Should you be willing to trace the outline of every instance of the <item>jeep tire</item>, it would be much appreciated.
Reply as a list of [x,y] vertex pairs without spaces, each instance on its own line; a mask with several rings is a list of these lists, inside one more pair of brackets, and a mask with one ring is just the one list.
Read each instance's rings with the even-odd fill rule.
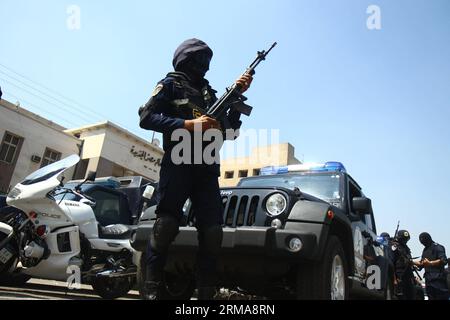
[[341,300],[348,299],[349,292],[348,265],[344,251],[340,241],[336,236],[331,235],[326,245],[322,259],[317,262],[302,263],[297,273],[296,290],[297,299],[320,300]]

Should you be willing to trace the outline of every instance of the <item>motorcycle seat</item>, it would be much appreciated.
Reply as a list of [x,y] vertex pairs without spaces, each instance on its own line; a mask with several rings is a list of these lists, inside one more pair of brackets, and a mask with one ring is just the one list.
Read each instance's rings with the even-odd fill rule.
[[104,227],[99,225],[99,237],[103,239],[126,239],[130,238],[130,236],[132,229],[129,227],[125,225],[121,224],[112,224],[114,225],[109,225]]

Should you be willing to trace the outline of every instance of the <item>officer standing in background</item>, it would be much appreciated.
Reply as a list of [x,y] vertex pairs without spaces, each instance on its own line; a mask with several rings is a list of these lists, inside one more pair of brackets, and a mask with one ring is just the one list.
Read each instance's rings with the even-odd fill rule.
[[382,243],[385,257],[388,258],[389,262],[393,264],[393,252],[391,246],[391,238],[389,233],[385,232],[384,232],[380,234],[381,242]]
[[[185,40],[176,50],[172,61],[175,72],[171,72],[157,84],[149,101],[139,111],[141,127],[163,133],[163,146],[165,153],[162,160],[157,196],[159,200],[156,211],[157,218],[150,237],[147,253],[146,288],[146,298],[150,300],[158,299],[158,289],[162,284],[164,268],[167,260],[169,246],[178,234],[180,220],[183,214],[182,209],[187,199],[191,199],[198,233],[199,247],[197,258],[197,282],[199,299],[210,299],[214,298],[217,282],[217,257],[222,241],[223,210],[218,181],[220,174],[219,164],[195,163],[175,164],[172,155],[172,150],[177,143],[171,140],[171,135],[175,129],[186,129],[192,137],[194,130],[223,129],[237,129],[241,126],[240,113],[234,110],[218,121],[202,114],[217,100],[215,92],[204,77],[209,68],[213,52],[204,41],[196,39]],[[245,74],[235,82],[242,88],[241,93],[245,92],[251,84],[252,76]],[[191,140],[193,146],[195,142]]]
[[426,270],[424,275],[425,279],[427,296],[428,296],[430,300],[449,300],[449,293],[445,269],[445,265],[447,264],[447,258],[445,252],[445,248],[441,245],[433,241],[429,233],[424,232],[420,234],[419,239],[424,248],[422,255],[421,261],[413,263],[417,266]]
[[394,246],[392,247],[393,253],[393,261],[395,273],[395,279],[394,283],[396,284],[397,292],[401,300],[415,300],[415,280],[413,272],[413,266],[411,253],[410,249],[407,245],[407,243],[410,239],[410,235],[408,231],[404,230],[401,230],[397,232]]

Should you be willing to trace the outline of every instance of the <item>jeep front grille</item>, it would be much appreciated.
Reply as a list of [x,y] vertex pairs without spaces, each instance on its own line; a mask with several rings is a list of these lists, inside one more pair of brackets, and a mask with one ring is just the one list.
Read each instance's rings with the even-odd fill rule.
[[[246,195],[242,196],[233,195],[231,196],[222,196],[223,212],[224,225],[229,227],[250,226],[254,225],[256,221],[257,212],[260,201],[260,196],[252,196],[250,197]],[[187,225],[195,225],[195,219],[193,210],[191,209],[188,216],[188,221]]]
[[255,222],[256,213],[257,211],[260,198],[259,196],[250,197],[246,195],[239,197],[236,195],[230,196],[232,197],[223,196],[222,199],[224,206],[224,224],[231,227],[248,226],[252,226]]

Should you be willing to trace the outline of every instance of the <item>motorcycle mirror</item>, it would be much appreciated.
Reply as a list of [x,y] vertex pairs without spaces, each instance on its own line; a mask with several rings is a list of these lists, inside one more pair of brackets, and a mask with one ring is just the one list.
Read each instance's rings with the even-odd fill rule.
[[155,190],[154,186],[148,185],[145,189],[142,195],[145,198],[149,200],[150,200]]

